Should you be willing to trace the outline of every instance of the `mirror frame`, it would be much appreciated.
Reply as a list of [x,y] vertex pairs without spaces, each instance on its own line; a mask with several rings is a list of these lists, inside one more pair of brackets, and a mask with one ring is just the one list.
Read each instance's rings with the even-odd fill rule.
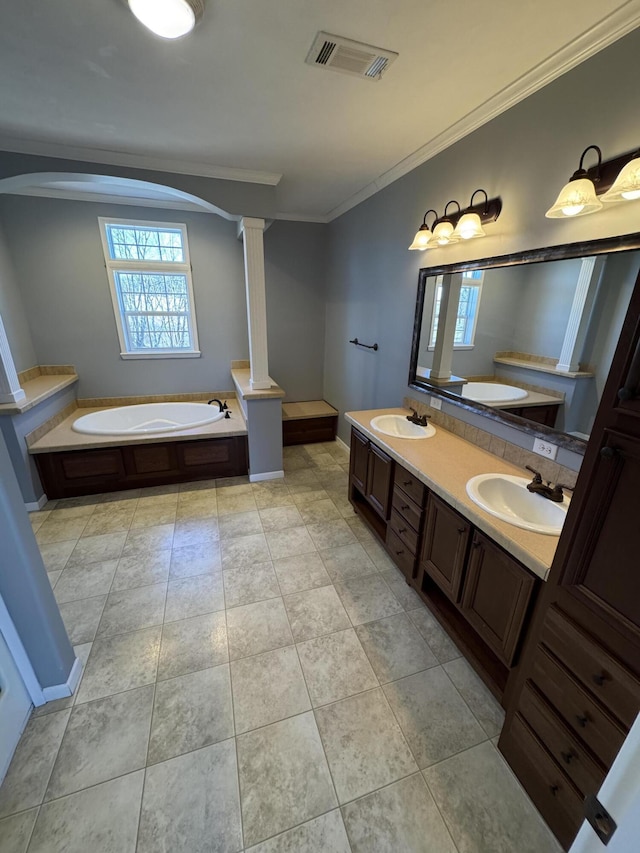
[[458,407],[512,427],[534,437],[546,439],[563,448],[584,455],[588,442],[563,432],[473,401],[431,384],[417,376],[417,366],[427,278],[446,274],[459,273],[472,270],[497,268],[577,258],[587,256],[640,250],[640,231],[629,234],[595,240],[551,246],[504,255],[421,268],[419,274],[408,383],[410,388],[435,396]]

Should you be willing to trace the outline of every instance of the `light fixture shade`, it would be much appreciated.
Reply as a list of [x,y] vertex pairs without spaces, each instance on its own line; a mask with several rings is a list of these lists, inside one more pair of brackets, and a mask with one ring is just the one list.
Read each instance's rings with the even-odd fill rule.
[[481,223],[480,216],[476,213],[470,212],[463,215],[458,222],[453,234],[458,238],[465,240],[487,236],[486,235]]
[[174,39],[183,36],[190,32],[202,15],[204,10],[204,0],[128,0],[129,7],[136,18],[149,29],[161,38]]
[[448,220],[443,220],[436,224],[433,230],[432,244],[438,245],[442,246],[457,242],[459,238],[454,232],[454,225]]
[[433,246],[429,245],[433,235],[430,229],[424,223],[416,233],[416,234],[412,243],[408,248],[411,250],[416,250],[423,251]]
[[594,183],[588,178],[580,178],[567,183],[561,190],[554,204],[544,215],[548,218],[555,218],[572,217],[590,214],[602,209],[603,205],[596,195]]
[[607,192],[603,194],[601,198],[603,202],[614,202],[638,199],[640,198],[640,157],[636,157],[624,166],[621,170],[613,184]]

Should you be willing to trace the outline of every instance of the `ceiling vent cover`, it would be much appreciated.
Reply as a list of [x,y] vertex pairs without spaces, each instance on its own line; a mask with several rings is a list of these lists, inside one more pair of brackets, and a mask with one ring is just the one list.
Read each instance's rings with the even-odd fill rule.
[[397,58],[398,53],[355,41],[321,31],[317,35],[306,59],[308,64],[341,72],[372,80],[379,80],[388,67]]

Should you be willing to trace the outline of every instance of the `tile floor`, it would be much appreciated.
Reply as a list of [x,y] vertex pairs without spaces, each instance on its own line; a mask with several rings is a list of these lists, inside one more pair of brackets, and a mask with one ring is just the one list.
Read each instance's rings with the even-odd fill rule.
[[0,792],[0,848],[3,853],[179,853],[285,853],[544,853],[560,849],[494,746],[503,718],[501,709],[351,509],[346,497],[348,456],[337,443],[285,448],[285,480],[253,484],[242,478],[51,502],[31,519],[67,629],[86,669],[76,695],[34,711]]

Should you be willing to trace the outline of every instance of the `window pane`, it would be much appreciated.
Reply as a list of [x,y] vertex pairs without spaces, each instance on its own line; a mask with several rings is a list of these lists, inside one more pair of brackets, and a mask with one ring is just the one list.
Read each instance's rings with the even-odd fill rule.
[[111,260],[146,261],[177,263],[185,263],[185,258],[182,237],[182,231],[178,229],[118,225],[106,224],[106,230],[110,256]]
[[190,326],[190,315],[187,276],[157,273],[136,273],[116,271],[114,277],[122,306],[126,331],[130,349],[134,350],[157,349],[193,349]]

